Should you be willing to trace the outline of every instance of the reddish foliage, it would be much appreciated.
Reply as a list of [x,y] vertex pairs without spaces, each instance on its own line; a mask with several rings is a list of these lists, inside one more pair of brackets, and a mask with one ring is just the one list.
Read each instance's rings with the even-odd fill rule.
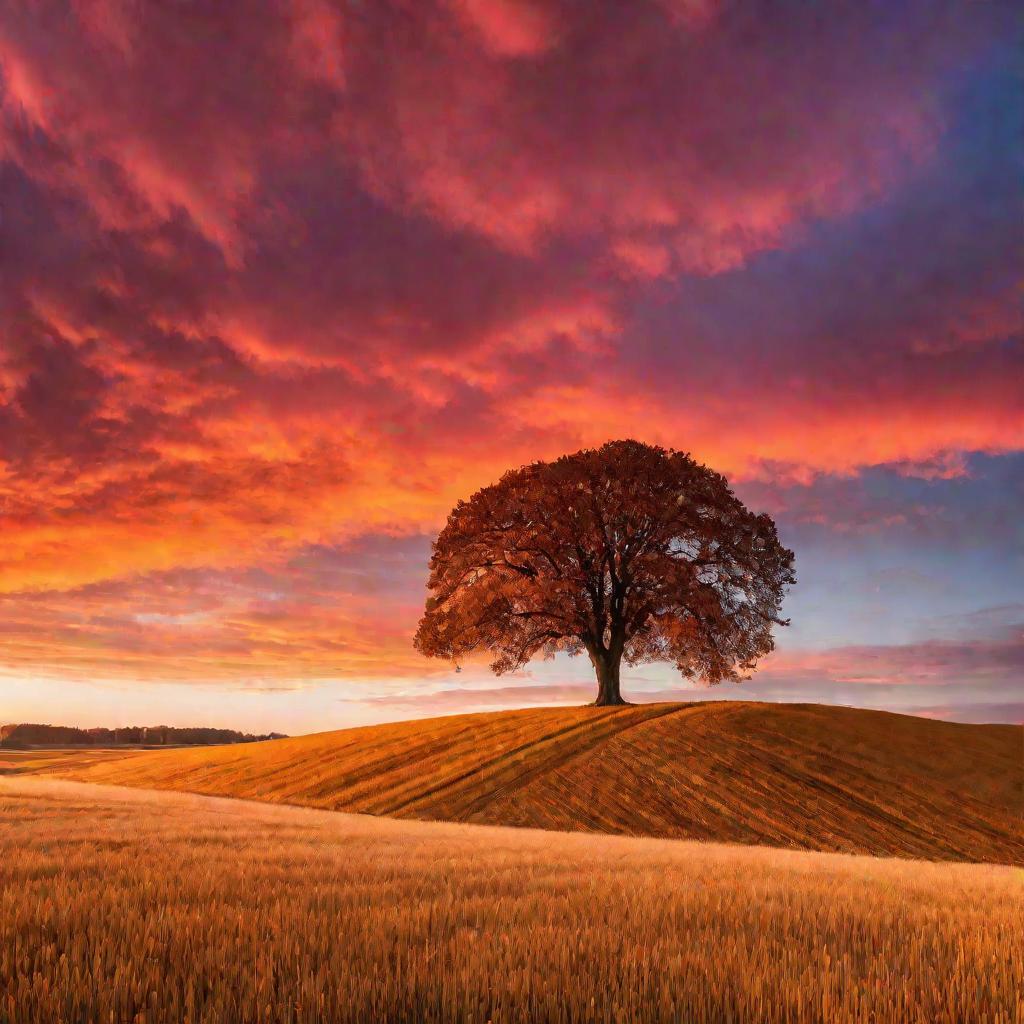
[[434,545],[428,586],[431,593],[414,642],[424,655],[454,659],[480,648],[495,653],[492,669],[499,673],[519,668],[537,654],[588,652],[598,677],[598,704],[621,703],[618,668],[623,657],[628,664],[672,660],[683,675],[713,683],[739,677],[775,646],[772,633],[787,586],[795,582],[792,552],[780,544],[772,518],[751,513],[732,493],[725,478],[681,453],[627,439],[515,470],[456,506]]

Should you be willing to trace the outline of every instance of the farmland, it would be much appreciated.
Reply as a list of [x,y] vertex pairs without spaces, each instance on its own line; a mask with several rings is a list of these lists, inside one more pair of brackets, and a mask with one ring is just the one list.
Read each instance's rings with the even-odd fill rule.
[[91,1024],[98,1021],[203,1022],[515,1021],[864,1022],[1024,1022],[1024,873],[1012,867],[930,863],[711,844],[391,820],[240,801],[92,786],[23,776],[0,777],[0,1020],[5,1024]]
[[843,707],[723,701],[693,704],[649,704],[623,708],[545,708],[450,717],[331,732],[264,743],[160,751],[114,752],[25,763],[20,770],[41,770],[84,781],[223,796],[403,818],[767,845],[784,848],[1024,865],[1024,730],[1015,725],[966,725]]

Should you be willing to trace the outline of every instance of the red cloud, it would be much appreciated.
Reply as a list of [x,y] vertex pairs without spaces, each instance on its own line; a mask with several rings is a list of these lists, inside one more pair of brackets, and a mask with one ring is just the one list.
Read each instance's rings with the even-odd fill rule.
[[[957,473],[967,451],[1010,452],[1024,447],[1015,224],[1016,188],[997,145],[962,158],[957,124],[987,124],[949,99],[964,68],[980,68],[1005,34],[1006,10],[997,3],[940,17],[923,1],[883,17],[873,5],[839,4],[831,13],[687,1],[598,6],[522,0],[348,5],[284,0],[247,11],[235,5],[30,4],[0,24],[0,183],[4,262],[0,290],[0,583],[25,630],[9,657],[21,667],[57,657],[39,639],[48,629],[92,671],[119,663],[119,644],[94,625],[148,600],[154,579],[172,572],[246,574],[311,545],[343,543],[369,531],[398,537],[434,531],[454,502],[515,464],[626,434],[687,449],[736,477],[756,478],[771,459],[806,480],[889,462],[918,477]],[[296,599],[237,622],[191,619],[188,599],[119,629],[136,646],[132,666],[177,664],[184,629],[205,672],[222,656],[275,662],[252,638],[279,630],[290,663],[337,667],[330,634],[378,637],[378,667],[404,663],[397,635],[360,612],[353,627]],[[184,575],[181,593],[204,600],[195,576]],[[814,514],[845,522],[827,502]],[[87,601],[94,624],[75,618]]]
[[557,45],[559,32],[556,19],[544,5],[528,0],[452,0],[452,6],[478,34],[481,41],[490,52],[501,57],[538,57]]

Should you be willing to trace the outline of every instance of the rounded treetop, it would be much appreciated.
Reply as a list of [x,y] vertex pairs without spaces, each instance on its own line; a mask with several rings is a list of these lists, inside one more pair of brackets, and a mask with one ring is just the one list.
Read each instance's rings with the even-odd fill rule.
[[787,586],[794,584],[793,553],[780,543],[771,517],[752,513],[735,497],[724,477],[680,452],[624,439],[515,470],[455,506],[434,545],[428,584],[430,595],[414,643],[427,656],[456,659],[479,649],[493,653],[492,669],[499,673],[519,668],[537,654],[588,653],[598,677],[598,704],[620,704],[619,665],[670,660],[683,675],[710,683],[739,678],[774,648],[773,626],[787,624],[778,617]]

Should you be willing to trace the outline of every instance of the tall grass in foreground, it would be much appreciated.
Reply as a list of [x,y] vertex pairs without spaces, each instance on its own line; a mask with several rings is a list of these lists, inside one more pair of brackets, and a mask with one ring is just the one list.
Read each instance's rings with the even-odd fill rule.
[[661,841],[392,821],[171,794],[149,794],[14,777],[0,780],[0,1022],[365,1022],[646,1021],[699,1022],[1024,1022],[1024,873],[1014,868],[923,863]]

